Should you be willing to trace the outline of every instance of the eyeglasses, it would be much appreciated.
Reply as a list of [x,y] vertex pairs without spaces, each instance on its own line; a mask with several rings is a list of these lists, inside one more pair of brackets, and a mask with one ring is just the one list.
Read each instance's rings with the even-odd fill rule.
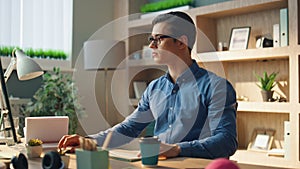
[[151,43],[154,45],[159,45],[160,44],[162,39],[167,38],[173,38],[173,37],[166,35],[156,35],[156,37],[150,36],[148,37],[148,41],[151,45]]

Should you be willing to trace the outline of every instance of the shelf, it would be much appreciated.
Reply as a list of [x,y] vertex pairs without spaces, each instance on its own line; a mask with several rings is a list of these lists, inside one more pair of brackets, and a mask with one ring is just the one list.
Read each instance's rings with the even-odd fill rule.
[[273,1],[275,0],[254,0],[248,1],[238,0],[240,1],[234,0],[236,1],[229,1],[222,3],[217,3],[212,5],[194,8],[189,10],[188,12],[192,15],[199,16],[203,16],[211,18],[216,18],[229,16],[238,15],[249,13],[253,13],[255,12],[267,10],[274,9],[284,8],[288,6],[287,0],[279,0]]
[[[199,7],[190,9],[185,11],[191,15],[198,16],[203,16],[211,18],[215,18],[235,15],[266,10],[273,9],[282,8],[287,7],[287,0],[253,0],[249,1],[229,1],[221,3],[218,3],[206,6]],[[151,23],[154,17],[148,17],[150,18],[141,19],[129,20],[128,23],[128,29],[150,30],[149,29],[151,28]]]
[[151,25],[153,18],[154,17],[148,17],[150,18],[140,19],[129,21],[128,22],[128,29],[138,28],[142,30],[145,29],[143,30],[148,30],[151,26]]
[[[39,64],[42,69],[43,70],[48,71],[52,71],[53,69],[53,67],[59,67],[61,71],[66,72],[71,72],[74,70],[71,67],[71,61],[65,60],[61,60],[43,59],[33,58],[34,61]],[[10,62],[11,58],[9,57],[1,57],[1,60],[3,69],[6,69]]]
[[196,59],[194,56],[194,60],[195,58],[197,62],[206,62],[227,61],[240,61],[259,60],[263,60],[278,59],[287,58],[290,54],[290,47],[280,47],[276,48],[268,48],[256,49],[238,50],[232,51],[212,52],[198,53]]
[[282,157],[275,157],[267,156],[267,153],[261,152],[250,151],[244,150],[237,150],[235,154],[229,158],[232,160],[239,162],[238,163],[250,164],[257,165],[270,166],[284,168],[291,168],[295,167],[290,161]]
[[241,112],[263,112],[280,113],[289,113],[290,111],[289,112],[291,105],[290,103],[282,102],[248,102],[238,101],[238,111]]

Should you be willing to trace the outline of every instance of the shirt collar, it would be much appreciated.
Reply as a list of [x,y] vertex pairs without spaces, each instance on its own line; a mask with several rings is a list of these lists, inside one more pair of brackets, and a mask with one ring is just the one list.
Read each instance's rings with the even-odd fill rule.
[[[179,83],[177,82],[181,83],[192,78],[195,78],[196,73],[199,71],[199,66],[195,60],[194,59],[192,65],[181,74],[178,78],[176,83]],[[172,82],[171,77],[168,71],[165,75],[165,79],[166,78],[171,82]]]

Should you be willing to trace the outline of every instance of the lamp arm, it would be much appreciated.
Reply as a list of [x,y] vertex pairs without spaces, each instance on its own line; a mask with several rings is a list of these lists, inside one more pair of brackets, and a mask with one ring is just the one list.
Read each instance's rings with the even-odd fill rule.
[[14,57],[12,57],[10,62],[4,74],[5,82],[5,84],[8,80],[12,72],[16,67],[16,58]]
[[[18,141],[15,128],[13,121],[13,119],[11,111],[9,99],[7,91],[6,86],[4,75],[2,67],[1,58],[0,60],[0,77],[1,93],[1,102],[3,103],[2,106],[7,106],[5,107],[1,107],[1,118],[3,118],[4,113],[7,113],[10,123],[13,137],[15,143],[19,142]],[[2,125],[1,123],[0,125]],[[3,124],[3,121],[2,122]]]
[[6,105],[5,106],[3,99],[4,101],[2,93],[3,92],[1,86],[0,88],[0,96],[1,94],[0,101],[0,111],[3,111],[5,109]]

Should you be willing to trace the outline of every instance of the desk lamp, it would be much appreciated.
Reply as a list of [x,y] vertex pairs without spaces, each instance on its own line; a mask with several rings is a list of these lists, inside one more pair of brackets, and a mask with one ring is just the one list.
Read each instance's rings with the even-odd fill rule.
[[10,63],[7,68],[4,74],[3,75],[3,70],[1,60],[0,58],[0,78],[1,82],[0,91],[1,95],[0,100],[0,112],[1,110],[0,127],[3,127],[4,131],[5,129],[4,123],[4,119],[7,115],[8,116],[10,124],[11,127],[8,129],[12,130],[13,139],[15,143],[18,142],[12,116],[11,109],[9,101],[8,93],[6,87],[6,83],[10,76],[13,70],[16,69],[17,71],[18,79],[21,80],[27,80],[35,78],[43,74],[44,73],[38,64],[33,60],[27,56],[26,56],[24,52],[18,49],[14,49],[12,53],[12,57]]
[[107,79],[107,74],[108,70],[114,70],[124,68],[122,62],[125,58],[125,44],[123,41],[111,40],[92,40],[90,41],[86,41],[84,44],[84,68],[87,70],[104,70],[105,95],[105,113],[106,119],[108,116],[108,91],[107,86],[108,88]]

